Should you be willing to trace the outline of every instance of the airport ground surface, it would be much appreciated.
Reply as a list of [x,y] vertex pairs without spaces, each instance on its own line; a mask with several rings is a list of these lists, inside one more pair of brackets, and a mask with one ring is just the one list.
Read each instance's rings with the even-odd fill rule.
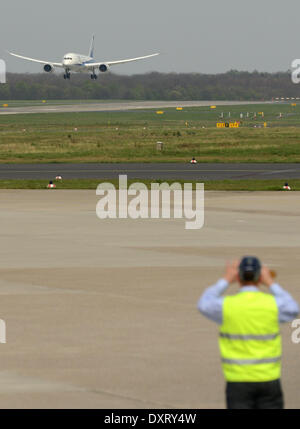
[[209,101],[126,101],[90,102],[86,103],[82,102],[69,104],[66,100],[65,104],[50,102],[52,101],[42,104],[40,101],[40,105],[35,105],[35,101],[31,104],[27,102],[28,105],[24,106],[21,105],[16,107],[14,101],[11,102],[12,106],[11,108],[8,100],[8,107],[0,107],[0,115],[15,114],[41,113],[86,112],[97,112],[120,111],[143,109],[170,108],[176,108],[177,106],[186,107],[190,107],[209,106],[213,105],[220,106],[232,106],[257,104],[257,102],[227,101],[214,101]]
[[261,163],[253,164],[200,164],[158,163],[122,163],[118,164],[104,163],[88,163],[84,164],[0,164],[0,180],[31,179],[36,179],[53,180],[58,174],[64,179],[116,179],[121,175],[126,174],[128,179],[173,180],[197,181],[206,180],[277,179],[287,180],[300,178],[300,164],[265,164]]
[[[147,104],[140,102],[141,108],[133,110],[113,111],[58,112],[12,115],[2,115],[0,119],[0,164],[63,163],[180,163],[186,165],[194,156],[200,163],[277,163],[300,163],[300,105],[256,104],[214,106],[184,107],[180,111],[175,108],[177,103],[173,102],[173,107],[158,109],[146,108]],[[240,128],[220,128],[215,125],[221,123],[225,125],[231,123]],[[76,108],[75,104],[66,107]],[[134,102],[126,106],[134,106]]]
[[[97,198],[94,191],[39,191],[1,190],[0,231],[1,240],[0,255],[0,316],[7,324],[7,344],[1,344],[0,408],[184,408],[224,408],[224,387],[217,342],[217,326],[200,315],[195,307],[203,289],[220,277],[226,260],[252,253],[278,272],[278,281],[300,301],[299,276],[300,250],[300,193],[207,192],[205,199],[205,227],[197,231],[185,231],[184,220],[118,220],[100,221],[95,214]],[[291,341],[291,324],[283,325],[283,384],[287,408],[299,408],[299,346]],[[230,292],[238,290],[234,285]]]

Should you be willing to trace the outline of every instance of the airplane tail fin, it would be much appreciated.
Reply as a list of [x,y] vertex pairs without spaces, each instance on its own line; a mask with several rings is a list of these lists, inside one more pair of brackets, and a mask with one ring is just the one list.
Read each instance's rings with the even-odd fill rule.
[[89,57],[94,58],[94,42],[95,36],[93,36],[91,42],[89,53]]

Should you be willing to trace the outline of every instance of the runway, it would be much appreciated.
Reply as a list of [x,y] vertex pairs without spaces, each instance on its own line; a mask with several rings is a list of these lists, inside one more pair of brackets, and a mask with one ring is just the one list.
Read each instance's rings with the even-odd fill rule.
[[86,163],[84,164],[0,164],[0,180],[27,179],[45,179],[49,180],[53,178],[57,175],[61,175],[65,179],[113,179],[122,174],[127,174],[129,179],[172,180],[191,180],[195,181],[206,180],[215,180],[262,179],[280,179],[284,180],[300,178],[300,164],[239,164],[200,164],[193,165],[189,164],[169,163],[122,163],[116,164]]
[[[166,108],[187,107],[202,107],[214,105],[219,106],[228,106],[243,105],[258,104],[257,102],[227,101],[128,101],[121,102],[119,101],[108,101],[110,102],[90,103],[51,105],[46,104],[39,106],[13,107],[0,107],[0,115],[19,114],[50,113],[84,112],[124,111],[129,110],[146,109]],[[259,104],[264,104],[264,102],[260,102]]]

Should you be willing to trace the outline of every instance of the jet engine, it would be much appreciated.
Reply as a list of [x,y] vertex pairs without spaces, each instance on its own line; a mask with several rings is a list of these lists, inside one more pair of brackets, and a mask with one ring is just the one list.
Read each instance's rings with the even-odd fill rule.
[[108,71],[109,70],[109,66],[105,64],[101,64],[99,67],[100,72],[104,73]]
[[44,67],[44,71],[48,73],[50,73],[54,72],[54,67],[52,65],[48,64],[47,63]]

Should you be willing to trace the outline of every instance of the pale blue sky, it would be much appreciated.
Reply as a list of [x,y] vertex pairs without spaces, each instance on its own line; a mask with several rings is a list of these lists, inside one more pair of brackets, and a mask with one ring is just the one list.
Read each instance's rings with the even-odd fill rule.
[[13,2],[5,2],[1,3],[0,28],[0,57],[6,60],[8,71],[21,72],[38,72],[42,69],[41,65],[28,63],[8,56],[4,51],[6,49],[40,59],[60,61],[64,53],[69,52],[87,53],[92,33],[96,36],[95,56],[99,61],[119,59],[149,54],[158,51],[163,52],[162,56],[139,63],[117,66],[114,71],[125,74],[140,73],[149,71],[218,73],[233,69],[243,70],[276,71],[289,69],[292,60],[300,57],[300,42],[298,34],[300,11],[300,0],[225,0],[184,0],[117,0],[101,1],[93,0],[76,2],[69,0],[18,0]]

